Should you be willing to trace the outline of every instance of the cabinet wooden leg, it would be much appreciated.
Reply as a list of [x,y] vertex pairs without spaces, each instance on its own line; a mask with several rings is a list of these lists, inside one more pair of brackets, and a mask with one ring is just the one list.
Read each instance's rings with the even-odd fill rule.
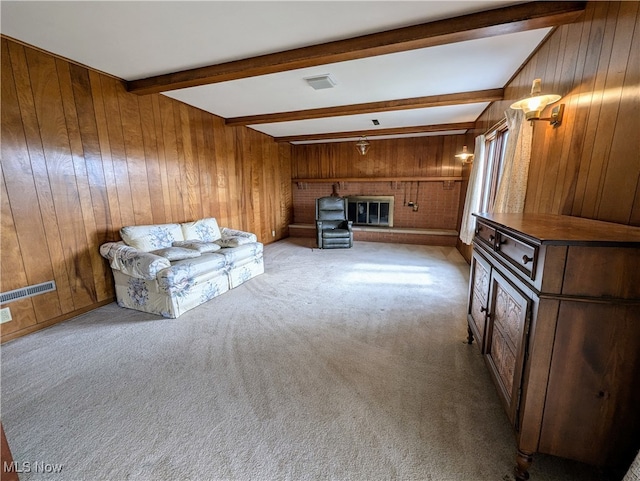
[[529,478],[529,473],[528,471],[533,461],[532,453],[525,452],[518,449],[516,457],[516,465],[514,469],[515,476],[517,481],[527,481]]
[[468,325],[467,331],[468,333],[467,340],[467,344],[472,344],[474,337],[471,329]]

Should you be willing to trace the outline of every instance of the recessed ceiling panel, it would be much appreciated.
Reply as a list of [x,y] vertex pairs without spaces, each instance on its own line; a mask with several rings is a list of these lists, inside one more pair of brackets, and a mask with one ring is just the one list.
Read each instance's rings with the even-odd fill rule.
[[[456,130],[454,131],[424,132],[423,133],[407,134],[383,135],[367,135],[367,140],[379,140],[401,138],[426,137],[431,136],[454,135],[461,135],[467,132],[464,130]],[[306,144],[331,143],[344,142],[355,142],[361,139],[361,137],[353,137],[349,138],[326,140],[291,141],[291,144],[301,145]]]
[[[399,111],[379,112],[372,114],[364,114],[306,120],[256,125],[249,127],[274,137],[282,137],[323,133],[328,132],[355,131],[362,131],[374,136],[376,130],[395,128],[475,121],[482,111],[487,107],[489,103],[480,103]],[[381,123],[375,127],[370,120],[376,118]]]
[[[167,92],[168,96],[226,118],[249,115],[290,111],[406,98],[410,98],[503,87],[517,69],[548,33],[549,29],[536,30],[362,59],[347,62],[343,62]],[[329,73],[337,84],[334,88],[317,91],[311,88],[303,79]]]
[[393,29],[519,3],[512,1],[329,1],[1,1],[1,33],[127,80],[142,78],[201,66],[214,64]]

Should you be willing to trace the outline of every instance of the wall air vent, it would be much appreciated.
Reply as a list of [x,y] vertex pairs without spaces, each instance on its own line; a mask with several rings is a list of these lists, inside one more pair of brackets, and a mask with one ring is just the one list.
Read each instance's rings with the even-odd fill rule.
[[54,281],[49,281],[44,283],[34,285],[2,293],[0,293],[0,304],[5,304],[14,301],[42,294],[56,290],[56,286]]

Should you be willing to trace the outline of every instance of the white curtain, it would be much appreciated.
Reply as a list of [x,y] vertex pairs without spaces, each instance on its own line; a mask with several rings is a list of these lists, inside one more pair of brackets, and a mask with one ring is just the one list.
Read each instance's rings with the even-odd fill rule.
[[480,207],[482,188],[486,163],[485,154],[485,135],[478,135],[475,140],[474,159],[468,185],[459,237],[464,244],[471,245],[475,232],[475,218],[471,214],[478,211]]
[[509,133],[506,147],[502,174],[500,178],[493,209],[493,213],[522,213],[524,209],[531,153],[532,132],[533,128],[525,118],[522,110],[509,109],[505,112]]

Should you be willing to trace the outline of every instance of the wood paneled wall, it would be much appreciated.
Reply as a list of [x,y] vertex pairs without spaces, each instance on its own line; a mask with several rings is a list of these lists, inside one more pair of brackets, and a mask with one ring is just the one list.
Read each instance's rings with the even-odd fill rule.
[[449,135],[381,140],[369,140],[371,145],[368,153],[363,157],[356,151],[355,142],[347,142],[301,145],[294,145],[292,153],[292,177],[317,179],[326,178],[414,177],[439,176],[461,176],[462,164],[455,156],[465,144],[472,148],[473,137],[464,135]]
[[588,2],[584,18],[574,23],[560,27],[552,34],[505,89],[505,101],[493,103],[478,121],[476,133],[481,133],[500,119],[511,102],[526,95],[534,78],[542,78],[543,90],[562,94],[560,102],[566,105],[563,123],[555,129],[547,123],[535,122],[532,154],[525,208],[526,212],[566,214],[632,225],[640,225],[640,29],[639,2]]
[[[292,151],[292,172],[293,182],[297,179],[357,179],[357,182],[348,181],[338,194],[343,196],[354,195],[387,195],[396,197],[394,213],[394,227],[421,229],[455,229],[459,213],[460,187],[457,182],[450,186],[445,186],[443,182],[414,182],[410,181],[394,182],[389,180],[434,177],[462,177],[463,163],[454,157],[465,145],[472,146],[473,135],[449,135],[396,139],[372,140],[369,152],[364,157],[358,153],[353,142],[300,145],[294,145]],[[304,190],[300,191],[294,185],[293,200],[296,223],[313,224],[315,216],[315,198],[331,194],[334,181],[329,180],[325,183],[313,182],[304,186]],[[405,192],[415,196],[415,200],[419,205],[419,213],[403,205],[402,199],[407,200]],[[434,239],[423,236],[417,238],[417,243],[434,244]],[[388,242],[391,237],[381,234],[377,238]],[[450,245],[451,238],[440,237],[440,241],[445,241]],[[381,178],[386,180],[375,182],[363,180]]]
[[287,236],[292,215],[290,145],[276,143],[269,137],[244,127],[227,128],[222,119],[161,95],[139,96],[127,93],[120,81],[2,37],[2,77],[1,292],[55,279],[57,291],[9,303],[13,320],[2,325],[2,341],[36,330],[113,300],[112,276],[107,261],[98,254],[100,243],[119,239],[118,231],[123,225],[180,222],[208,216],[216,216],[220,225],[252,231],[265,243]]

